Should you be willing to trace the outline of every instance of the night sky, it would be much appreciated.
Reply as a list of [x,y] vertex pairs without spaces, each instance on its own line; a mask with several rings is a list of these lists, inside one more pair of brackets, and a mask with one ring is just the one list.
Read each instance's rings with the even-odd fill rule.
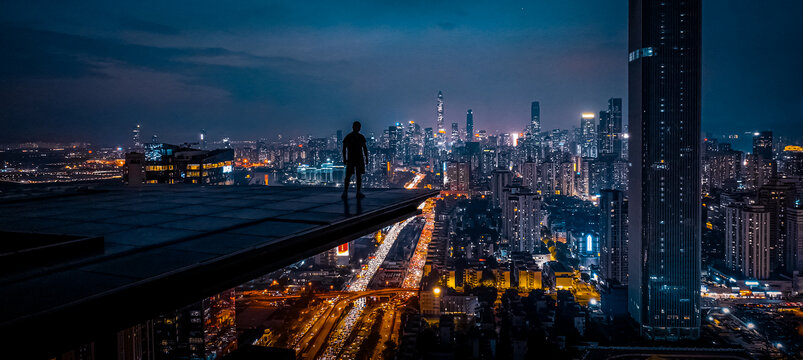
[[[580,112],[602,110],[610,97],[627,98],[627,1],[390,1],[386,2],[284,1],[165,1],[153,2],[8,0],[0,2],[0,142],[39,140],[127,144],[132,126],[141,122],[145,140],[156,132],[164,142],[195,141],[199,129],[205,128],[213,141],[229,135],[233,140],[302,135],[324,136],[349,127],[352,120],[361,119],[365,132],[377,132],[394,122],[414,120],[424,127],[434,126],[436,93],[444,91],[447,123],[458,122],[464,129],[466,108],[474,109],[475,129],[518,131],[529,121],[529,101],[540,100],[544,128],[578,126]],[[710,1],[704,1],[703,66],[703,131],[729,133],[768,129],[794,137],[803,134],[803,32],[799,24],[803,9],[803,1]]]

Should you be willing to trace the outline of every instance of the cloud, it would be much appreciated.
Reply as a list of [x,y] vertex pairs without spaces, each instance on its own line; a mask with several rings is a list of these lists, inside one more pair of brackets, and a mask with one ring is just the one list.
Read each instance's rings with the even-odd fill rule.
[[132,18],[125,18],[122,20],[121,27],[124,29],[137,31],[157,34],[164,35],[178,35],[182,33],[176,28],[169,26],[153,22]]

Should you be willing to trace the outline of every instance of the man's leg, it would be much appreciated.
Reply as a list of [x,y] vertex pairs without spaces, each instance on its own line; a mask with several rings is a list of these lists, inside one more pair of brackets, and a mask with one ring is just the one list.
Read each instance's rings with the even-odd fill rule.
[[361,173],[357,172],[356,177],[356,186],[357,198],[363,198],[364,196],[361,191],[362,175]]
[[341,197],[345,199],[347,196],[348,189],[350,185],[350,181],[352,174],[352,167],[351,167],[347,165],[346,168],[346,175],[344,181],[344,189],[343,193]]

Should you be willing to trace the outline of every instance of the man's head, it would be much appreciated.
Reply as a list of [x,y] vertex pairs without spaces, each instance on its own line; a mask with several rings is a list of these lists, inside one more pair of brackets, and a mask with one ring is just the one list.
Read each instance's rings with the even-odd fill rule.
[[361,123],[359,121],[355,121],[352,126],[353,131],[355,132],[359,132],[361,129]]

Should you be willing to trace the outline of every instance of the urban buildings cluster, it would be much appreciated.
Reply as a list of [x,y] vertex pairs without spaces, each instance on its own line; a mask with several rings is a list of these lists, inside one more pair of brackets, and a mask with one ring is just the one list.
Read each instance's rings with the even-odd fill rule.
[[[422,204],[422,214],[239,287],[244,309],[238,338],[257,345],[291,348],[302,358],[377,357],[402,359],[440,356],[519,359],[553,352],[569,357],[603,346],[644,346],[678,341],[690,348],[707,346],[732,352],[735,346],[756,357],[801,354],[799,295],[803,286],[803,152],[800,142],[774,137],[770,130],[752,133],[752,150],[747,154],[712,136],[701,136],[701,2],[678,2],[640,2],[630,9],[628,123],[623,122],[623,98],[611,97],[599,112],[579,112],[572,129],[542,129],[541,102],[530,102],[530,117],[516,132],[495,132],[479,129],[484,119],[469,109],[448,127],[448,97],[440,90],[434,98],[434,126],[396,122],[377,134],[367,134],[369,157],[363,186],[441,189],[440,195]],[[201,130],[198,143],[175,145],[140,141],[140,125],[136,125],[120,176],[129,184],[166,183],[341,186],[345,172],[340,157],[343,131],[324,137],[237,141],[221,139],[218,150],[207,150],[208,134]],[[158,342],[162,353],[217,353],[232,343],[232,295],[205,299],[200,308],[189,308],[149,322],[157,337],[164,333],[182,342]],[[171,335],[182,321],[205,324],[182,326],[191,335]]]

